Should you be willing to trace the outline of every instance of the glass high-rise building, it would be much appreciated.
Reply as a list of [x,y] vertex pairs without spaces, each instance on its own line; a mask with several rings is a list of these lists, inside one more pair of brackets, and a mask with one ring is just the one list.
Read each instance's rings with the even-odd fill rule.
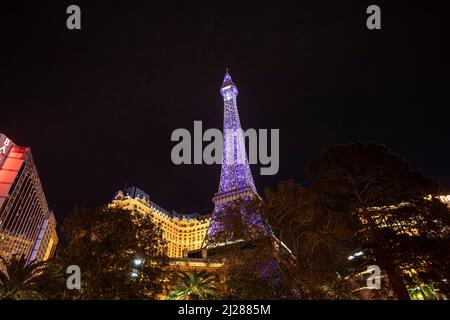
[[56,230],[56,221],[52,211],[50,212],[31,152],[30,148],[17,146],[3,134],[0,134],[0,255],[7,260],[14,255],[24,255],[28,261],[42,261],[51,257],[58,241]]

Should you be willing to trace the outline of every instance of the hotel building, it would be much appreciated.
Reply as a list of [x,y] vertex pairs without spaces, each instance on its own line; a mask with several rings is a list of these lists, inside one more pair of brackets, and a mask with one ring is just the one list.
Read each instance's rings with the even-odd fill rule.
[[49,209],[32,155],[30,148],[17,146],[3,134],[0,134],[0,256],[8,260],[14,255],[24,255],[28,261],[42,261],[51,257],[55,249],[58,239],[56,232],[56,223],[54,215]]
[[201,248],[202,243],[206,235],[206,233],[211,222],[211,216],[207,215],[203,216],[196,213],[187,215],[182,215],[173,211],[170,212],[162,208],[150,200],[149,195],[135,187],[129,187],[122,191],[117,192],[110,206],[129,210],[146,214],[154,223],[159,225],[163,231],[163,235],[168,247],[167,255],[172,258],[178,258],[187,257],[187,252],[193,250]]

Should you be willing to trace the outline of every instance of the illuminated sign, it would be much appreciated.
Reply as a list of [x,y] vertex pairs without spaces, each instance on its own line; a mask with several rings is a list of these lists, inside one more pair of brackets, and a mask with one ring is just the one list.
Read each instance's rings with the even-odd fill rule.
[[10,139],[3,134],[0,134],[0,169],[11,148],[14,144]]

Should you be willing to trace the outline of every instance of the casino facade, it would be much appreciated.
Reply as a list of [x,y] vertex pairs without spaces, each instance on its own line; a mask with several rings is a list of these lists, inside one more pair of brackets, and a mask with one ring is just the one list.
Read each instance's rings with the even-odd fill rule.
[[29,147],[18,146],[4,134],[0,134],[0,256],[8,261],[13,255],[24,256],[28,262],[35,261],[45,261],[53,255],[58,241],[55,216],[48,206],[41,182]]

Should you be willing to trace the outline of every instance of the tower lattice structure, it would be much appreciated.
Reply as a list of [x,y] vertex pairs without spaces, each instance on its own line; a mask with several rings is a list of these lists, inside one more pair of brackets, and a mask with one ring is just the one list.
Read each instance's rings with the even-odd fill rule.
[[[244,135],[241,125],[237,105],[237,100],[238,90],[227,70],[220,91],[224,101],[223,143],[223,147],[222,162],[219,189],[212,199],[215,205],[212,217],[212,221],[208,231],[206,242],[209,243],[213,242],[216,236],[228,228],[229,220],[226,216],[227,208],[237,204],[240,204],[251,199],[260,199],[256,189],[250,168],[245,147]],[[258,213],[249,213],[242,209],[241,216],[244,228],[248,230],[266,232],[267,228],[261,217]],[[224,240],[237,240],[233,235]]]

